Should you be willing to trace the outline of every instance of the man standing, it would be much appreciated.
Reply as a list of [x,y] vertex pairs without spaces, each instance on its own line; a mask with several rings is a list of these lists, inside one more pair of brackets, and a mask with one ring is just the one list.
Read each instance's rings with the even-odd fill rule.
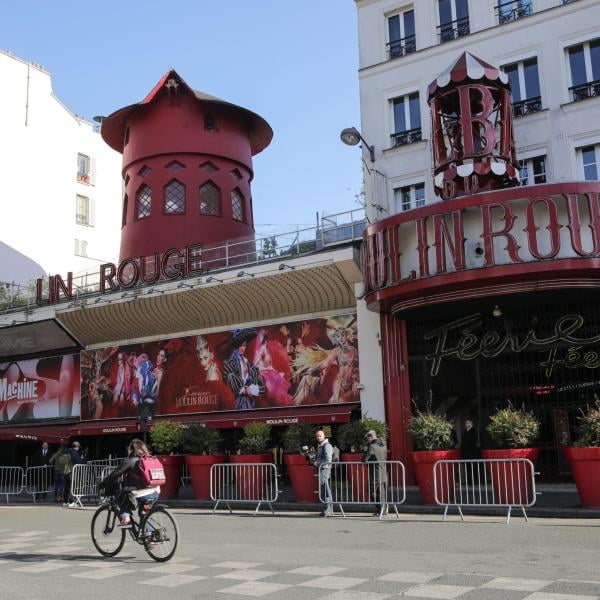
[[374,515],[380,515],[387,514],[388,510],[387,503],[387,474],[385,461],[387,460],[387,448],[383,438],[379,438],[374,430],[369,430],[365,436],[368,446],[362,458],[362,462],[373,463],[368,465],[371,498],[375,504],[375,511]]
[[[65,472],[65,505],[71,508],[77,506],[77,503],[75,502],[71,492],[72,490],[72,473],[70,469],[68,473]],[[68,451],[72,467],[78,464],[83,464],[85,461],[82,456],[80,443],[76,440]]]
[[316,458],[314,464],[317,468],[318,472],[320,491],[320,496],[325,499],[325,504],[324,509],[319,515],[325,517],[333,516],[333,509],[332,496],[330,482],[333,453],[333,448],[323,431],[320,430],[316,432],[317,450]]
[[[461,455],[461,460],[476,460],[480,458],[477,435],[477,432],[471,419],[465,419],[465,428],[462,434],[460,443]],[[461,467],[459,470],[460,477],[466,484],[471,485],[477,480],[478,481],[480,476],[479,469],[479,463],[461,463]],[[463,473],[460,469],[464,469]]]
[[[41,490],[39,493],[41,499],[45,500],[47,495],[47,488],[49,488],[51,482],[50,473],[50,469],[45,469],[41,468],[36,470],[37,473],[35,483],[36,489]],[[34,457],[33,461],[33,465],[37,467],[48,467],[50,458],[49,448],[47,442],[43,442],[41,448]]]

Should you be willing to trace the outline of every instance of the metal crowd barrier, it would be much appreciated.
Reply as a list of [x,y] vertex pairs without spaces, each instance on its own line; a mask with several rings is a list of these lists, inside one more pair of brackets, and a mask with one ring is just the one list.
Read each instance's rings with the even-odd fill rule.
[[464,522],[462,507],[467,506],[478,507],[482,506],[508,508],[506,524],[510,521],[512,507],[520,507],[527,522],[526,508],[534,505],[537,497],[534,466],[530,460],[522,458],[512,459],[445,460],[436,462],[434,466],[434,493],[436,504],[445,507],[443,518],[445,521],[449,506],[457,508],[461,518]]
[[332,512],[336,504],[345,518],[343,505],[357,505],[374,504],[378,507],[379,519],[388,514],[389,508],[393,507],[398,519],[399,517],[397,506],[406,501],[405,468],[401,461],[371,461],[367,462],[347,462],[327,463],[319,466],[318,481],[323,481],[325,471],[330,470],[329,483],[329,490],[326,484],[319,485],[319,502],[331,506]]
[[94,461],[84,464],[80,464],[74,465],[71,475],[71,495],[76,503],[83,509],[82,498],[98,498],[98,483],[105,477],[117,466],[106,463],[109,461]]
[[231,514],[232,513],[231,504],[235,502],[256,503],[256,509],[254,513],[256,515],[263,503],[267,503],[274,515],[272,503],[276,501],[279,494],[276,464],[270,463],[220,463],[211,466],[210,477],[210,497],[215,503],[212,513],[214,514],[221,502],[225,502]]
[[24,488],[24,471],[22,467],[0,466],[0,495],[6,495],[6,502],[8,505],[9,499],[9,495],[20,495]]
[[189,472],[189,468],[187,462],[184,462],[182,470],[182,474],[180,479],[181,485],[182,487],[186,487],[190,485],[191,481],[191,477]]
[[35,503],[36,501],[36,495],[47,494],[54,494],[54,466],[37,466],[27,468],[25,475],[25,489],[26,493],[31,494]]

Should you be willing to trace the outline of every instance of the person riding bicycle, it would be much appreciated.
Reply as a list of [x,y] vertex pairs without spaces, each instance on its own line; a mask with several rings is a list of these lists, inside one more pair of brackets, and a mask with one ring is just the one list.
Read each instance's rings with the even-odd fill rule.
[[119,508],[120,528],[131,528],[131,509],[138,502],[145,504],[153,504],[158,499],[160,492],[160,486],[154,486],[148,487],[142,479],[138,464],[141,457],[151,453],[145,443],[138,439],[133,439],[128,446],[128,456],[121,465],[100,483],[100,487],[109,487],[115,483],[119,477],[124,476],[121,488],[122,492],[117,499]]

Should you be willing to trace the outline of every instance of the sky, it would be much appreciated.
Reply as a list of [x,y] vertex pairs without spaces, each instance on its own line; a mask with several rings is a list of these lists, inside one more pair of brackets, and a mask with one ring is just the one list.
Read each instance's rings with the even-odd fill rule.
[[254,158],[253,204],[256,230],[273,233],[290,230],[292,224],[315,225],[317,212],[333,213],[357,208],[361,185],[360,149],[343,145],[338,137],[343,127],[360,126],[356,8],[353,0],[130,0],[91,2],[64,0],[1,1],[0,48],[24,60],[40,64],[51,73],[54,93],[71,111],[89,120],[96,115],[107,115],[124,106],[141,100],[171,66],[191,87],[252,110],[262,116],[274,130],[272,145]]

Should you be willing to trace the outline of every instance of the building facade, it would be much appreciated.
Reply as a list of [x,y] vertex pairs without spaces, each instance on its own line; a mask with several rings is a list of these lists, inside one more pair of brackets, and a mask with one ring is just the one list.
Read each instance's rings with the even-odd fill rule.
[[[0,50],[0,77],[10,83],[0,101],[0,128],[3,132],[0,147],[0,162],[3,174],[0,181],[3,215],[2,242],[35,261],[48,273],[71,270],[77,273],[94,270],[103,262],[118,257],[121,194],[120,155],[106,146],[93,125],[70,111],[53,93],[51,74],[38,65],[24,61]],[[29,283],[16,280],[16,285]]]
[[458,436],[467,418],[476,421],[482,447],[491,447],[485,431],[489,416],[509,403],[535,413],[541,421],[540,469],[548,481],[570,477],[561,449],[576,438],[578,409],[600,398],[597,374],[599,331],[596,307],[600,284],[598,232],[599,191],[597,164],[598,64],[600,3],[592,1],[528,0],[502,3],[461,0],[405,2],[358,0],[362,135],[376,149],[373,163],[365,157],[368,213],[372,223],[365,235],[363,268],[367,305],[381,317],[384,394],[393,456],[407,461],[411,445],[406,429],[413,411],[430,409],[453,420]]

